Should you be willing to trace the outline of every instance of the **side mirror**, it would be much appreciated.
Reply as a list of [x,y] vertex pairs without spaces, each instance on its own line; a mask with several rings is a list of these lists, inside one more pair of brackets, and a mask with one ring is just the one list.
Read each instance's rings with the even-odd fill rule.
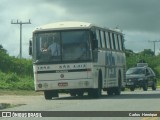
[[98,47],[98,40],[94,39],[93,42],[93,50],[97,49]]
[[32,55],[32,41],[30,39],[29,44],[29,55]]

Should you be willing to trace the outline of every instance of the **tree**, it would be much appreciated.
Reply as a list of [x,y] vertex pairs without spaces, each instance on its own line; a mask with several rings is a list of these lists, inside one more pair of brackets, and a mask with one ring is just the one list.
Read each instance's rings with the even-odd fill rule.
[[31,60],[23,59],[19,59],[12,56],[9,56],[9,54],[7,54],[7,50],[4,49],[2,45],[0,45],[0,71],[1,71],[5,73],[14,73],[20,76],[33,76],[33,75],[32,61]]
[[144,55],[154,56],[154,52],[150,49],[143,49],[145,50],[140,53]]
[[125,51],[126,57],[128,57],[134,54],[135,54],[132,50],[126,49]]
[[0,51],[6,53],[7,53],[7,50],[4,49],[2,45],[0,45]]

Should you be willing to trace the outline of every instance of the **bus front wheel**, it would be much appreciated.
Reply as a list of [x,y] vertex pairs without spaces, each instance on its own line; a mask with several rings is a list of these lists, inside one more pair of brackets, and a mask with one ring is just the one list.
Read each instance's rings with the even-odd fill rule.
[[50,90],[46,90],[48,91],[44,91],[44,96],[46,100],[50,100],[54,97],[58,97],[58,92],[56,91]]
[[118,85],[114,90],[115,95],[120,95],[121,93],[121,89],[122,83],[121,79],[122,81],[121,76],[121,72],[119,70],[118,79]]
[[88,95],[91,97],[95,98],[99,98],[102,94],[102,73],[103,72],[99,71],[98,82],[98,88],[89,90]]

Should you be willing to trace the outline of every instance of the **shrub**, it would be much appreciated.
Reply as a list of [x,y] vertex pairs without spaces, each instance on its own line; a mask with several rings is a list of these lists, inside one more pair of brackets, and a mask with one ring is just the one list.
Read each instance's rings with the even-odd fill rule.
[[14,73],[7,74],[2,72],[0,72],[0,89],[5,89],[16,90],[20,89],[21,90],[34,90],[34,85],[33,78],[31,77],[23,76],[25,77],[20,77]]
[[12,74],[7,74],[6,79],[5,78],[6,83],[8,83],[19,82],[20,80],[18,76],[14,73],[10,73]]

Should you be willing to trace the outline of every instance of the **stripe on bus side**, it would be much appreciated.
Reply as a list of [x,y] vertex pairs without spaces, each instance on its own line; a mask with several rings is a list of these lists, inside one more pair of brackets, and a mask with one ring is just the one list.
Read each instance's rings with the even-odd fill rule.
[[61,73],[74,72],[80,72],[91,71],[91,69],[72,69],[70,70],[56,70],[42,71],[37,71],[37,74],[50,73]]

